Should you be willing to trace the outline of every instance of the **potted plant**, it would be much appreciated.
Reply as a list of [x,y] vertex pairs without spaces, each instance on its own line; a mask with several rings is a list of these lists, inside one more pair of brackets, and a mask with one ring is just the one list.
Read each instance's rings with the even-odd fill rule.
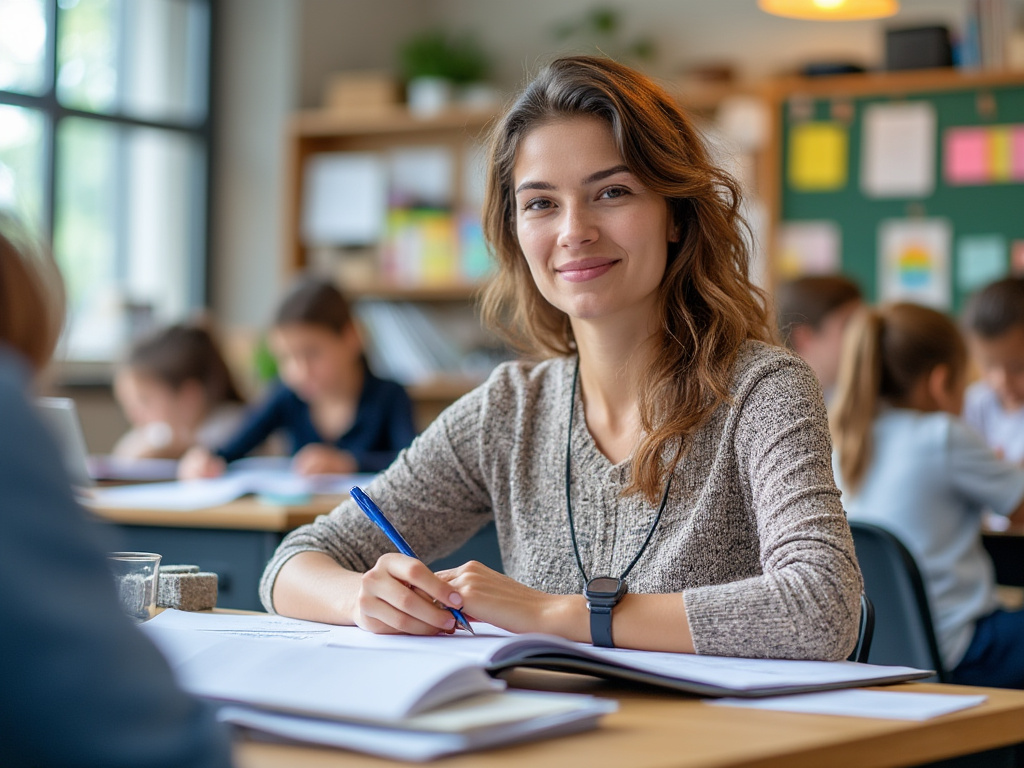
[[409,39],[400,47],[399,56],[402,75],[406,83],[409,109],[419,114],[435,113],[450,104],[455,88],[482,82],[489,71],[490,62],[486,54],[469,35],[455,36],[438,29],[428,31]]

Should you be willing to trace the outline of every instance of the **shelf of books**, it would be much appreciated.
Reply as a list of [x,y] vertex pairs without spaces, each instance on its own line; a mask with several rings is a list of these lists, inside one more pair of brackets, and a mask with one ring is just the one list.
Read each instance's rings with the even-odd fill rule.
[[311,269],[332,276],[351,299],[363,330],[369,361],[375,372],[406,385],[417,406],[417,420],[424,426],[439,410],[478,384],[507,353],[480,325],[474,301],[489,275],[490,263],[479,220],[484,188],[484,133],[493,111],[455,109],[424,118],[397,107],[376,113],[321,110],[298,113],[290,122],[287,142],[289,162],[286,226],[288,271]]

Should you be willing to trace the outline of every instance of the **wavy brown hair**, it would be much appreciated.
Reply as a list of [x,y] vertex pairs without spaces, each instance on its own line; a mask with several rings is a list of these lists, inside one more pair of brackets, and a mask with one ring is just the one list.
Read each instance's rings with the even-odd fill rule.
[[49,253],[36,242],[12,215],[0,211],[0,341],[8,344],[24,356],[38,372],[45,367],[52,355],[63,327],[65,314],[65,296],[62,281],[57,267]]
[[[647,188],[665,198],[680,235],[679,242],[667,243],[668,262],[657,300],[661,326],[649,364],[641,373],[638,408],[644,435],[635,453],[629,493],[640,491],[655,504],[664,481],[686,446],[684,439],[700,427],[720,404],[728,401],[732,369],[740,344],[749,339],[775,341],[765,294],[749,280],[748,230],[740,214],[740,191],[734,179],[714,164],[703,139],[672,97],[643,74],[608,59],[574,55],[553,61],[529,84],[492,131],[483,217],[484,233],[498,263],[498,272],[483,294],[482,311],[485,322],[516,348],[532,356],[545,357],[573,354],[575,345],[568,317],[545,300],[534,283],[516,235],[513,173],[520,142],[535,127],[568,118],[595,117],[607,123],[627,168]],[[662,462],[663,452],[675,446],[674,461]]]
[[893,303],[877,308],[863,308],[854,317],[844,334],[835,399],[830,418],[830,424],[844,485],[853,492],[859,488],[867,472],[873,453],[872,428],[882,402],[897,407],[903,406],[914,387],[940,365],[947,366],[953,378],[965,377],[968,363],[966,346],[955,322],[939,311],[912,303]]

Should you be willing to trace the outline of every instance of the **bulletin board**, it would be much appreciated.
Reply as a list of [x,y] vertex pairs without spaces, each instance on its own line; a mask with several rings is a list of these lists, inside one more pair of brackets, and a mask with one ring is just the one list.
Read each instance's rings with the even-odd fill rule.
[[[781,276],[829,271],[829,247],[838,249],[837,268],[857,281],[871,302],[889,298],[893,279],[915,280],[912,255],[903,261],[896,277],[885,254],[891,235],[913,233],[915,223],[947,245],[946,273],[930,276],[938,281],[924,302],[957,313],[968,295],[985,281],[1024,270],[1024,74],[1014,81],[988,84],[981,80],[965,87],[957,74],[948,75],[959,85],[872,93],[857,89],[830,91],[819,86],[808,96],[792,90],[781,103],[781,146],[780,247],[785,233],[797,232],[812,252],[816,237],[820,253],[792,262]],[[915,138],[908,146],[909,151],[887,159],[877,151],[879,135],[901,132],[900,111],[878,107],[908,106],[909,132],[934,132],[926,152]],[[925,167],[914,169],[911,156],[918,152],[922,164],[931,163],[931,184]],[[924,129],[911,123],[918,117],[930,122]],[[881,173],[882,194],[871,179]],[[904,170],[910,189],[899,190]],[[884,180],[886,169],[895,169],[895,179]],[[978,148],[989,154],[978,164]],[[894,120],[876,120],[883,112]]]

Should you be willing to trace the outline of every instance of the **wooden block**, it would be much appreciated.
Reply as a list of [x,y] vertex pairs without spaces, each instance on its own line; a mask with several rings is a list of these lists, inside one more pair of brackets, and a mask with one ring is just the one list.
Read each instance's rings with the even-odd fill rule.
[[350,111],[386,111],[399,108],[401,104],[399,84],[389,73],[381,71],[349,71],[335,74],[330,78],[325,95],[325,105],[328,109]]

